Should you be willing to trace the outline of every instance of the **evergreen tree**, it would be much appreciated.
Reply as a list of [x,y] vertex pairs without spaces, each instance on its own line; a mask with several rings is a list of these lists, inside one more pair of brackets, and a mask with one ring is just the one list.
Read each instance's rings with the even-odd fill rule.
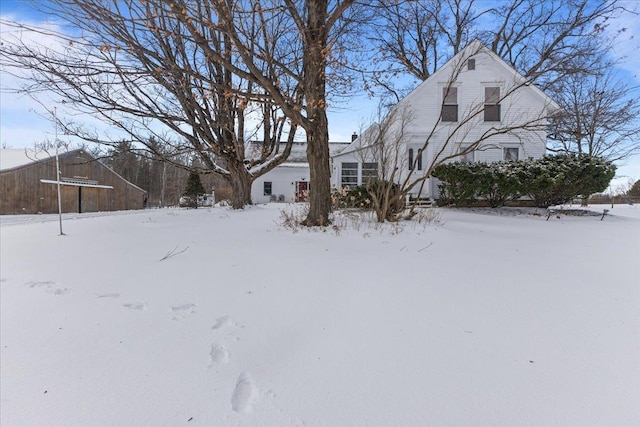
[[199,175],[192,171],[189,175],[185,189],[182,195],[190,200],[188,204],[191,207],[197,208],[197,201],[198,195],[206,193],[203,186]]
[[183,196],[196,197],[201,194],[205,194],[205,190],[201,182],[200,175],[192,171],[189,176],[187,181],[185,190]]

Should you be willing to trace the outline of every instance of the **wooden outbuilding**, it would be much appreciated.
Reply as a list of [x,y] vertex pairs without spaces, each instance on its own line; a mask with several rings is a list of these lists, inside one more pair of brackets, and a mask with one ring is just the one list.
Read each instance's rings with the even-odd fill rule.
[[[142,209],[145,205],[146,191],[129,182],[82,149],[59,153],[62,213],[79,212],[91,212]],[[17,214],[58,213],[56,169],[56,159],[54,155],[27,149],[2,149],[0,153],[0,214]]]

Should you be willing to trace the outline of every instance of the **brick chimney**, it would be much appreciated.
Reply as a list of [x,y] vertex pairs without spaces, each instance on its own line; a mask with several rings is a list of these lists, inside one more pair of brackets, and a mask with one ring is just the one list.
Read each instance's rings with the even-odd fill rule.
[[351,142],[355,141],[358,138],[358,134],[355,132],[354,132],[351,137]]

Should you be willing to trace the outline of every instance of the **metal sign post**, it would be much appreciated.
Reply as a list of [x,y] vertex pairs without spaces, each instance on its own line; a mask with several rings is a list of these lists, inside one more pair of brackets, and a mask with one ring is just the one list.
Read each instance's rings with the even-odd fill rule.
[[64,235],[62,225],[62,214],[61,191],[60,181],[61,175],[60,176],[59,158],[59,152],[58,132],[57,113],[57,107],[54,106],[55,135],[55,146],[56,168],[57,194],[58,202],[59,223],[59,227],[60,235]]

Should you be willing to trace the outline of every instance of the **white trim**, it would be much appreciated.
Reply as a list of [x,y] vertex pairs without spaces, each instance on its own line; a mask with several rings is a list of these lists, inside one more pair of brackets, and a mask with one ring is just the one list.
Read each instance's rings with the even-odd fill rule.
[[78,181],[59,181],[59,182],[54,180],[40,179],[40,182],[48,184],[57,184],[69,186],[82,187],[88,187],[108,189],[113,189],[113,186],[93,184],[94,183],[86,183]]

